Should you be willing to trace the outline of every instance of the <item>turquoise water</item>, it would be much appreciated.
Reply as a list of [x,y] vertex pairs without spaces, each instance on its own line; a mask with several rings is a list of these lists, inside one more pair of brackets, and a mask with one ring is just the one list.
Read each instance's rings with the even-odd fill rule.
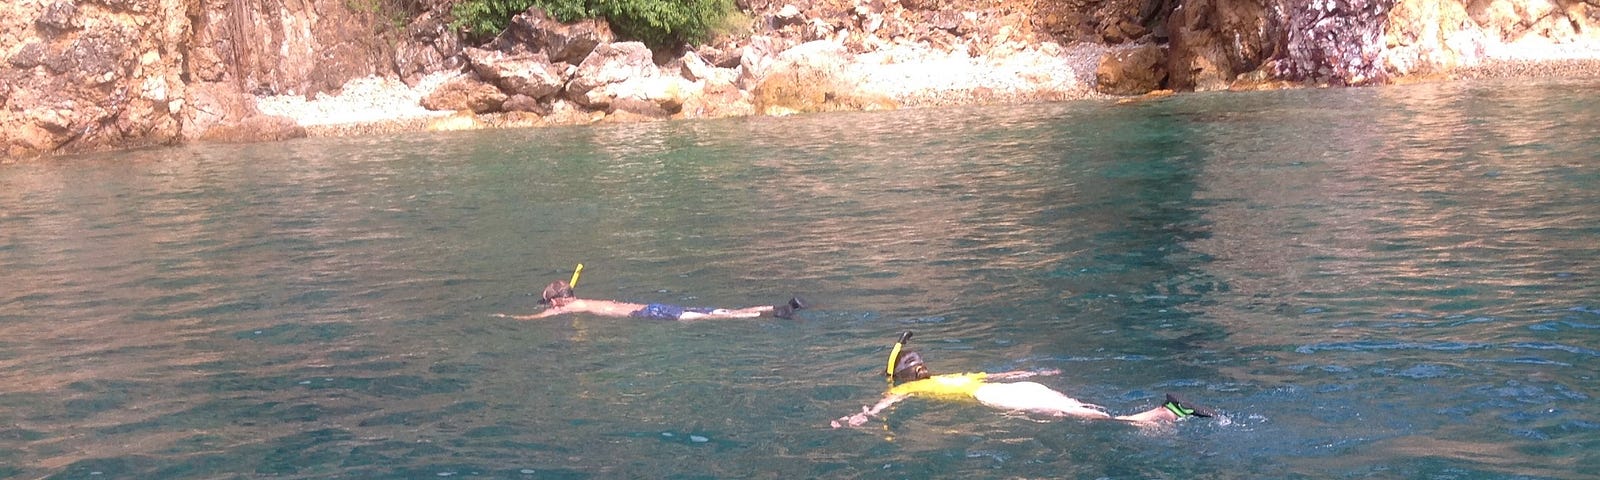
[[[1187,95],[1127,106],[1099,102],[349,138],[148,150],[0,165],[0,478],[1587,478],[1600,469],[1600,415],[1595,408],[1600,317],[1600,82],[1572,81],[1526,85],[1469,83],[1361,89]],[[877,372],[900,331],[938,372],[1060,368],[1039,382],[1123,414],[1154,406],[1164,391],[1181,393],[1226,414],[1162,429],[1008,414],[970,403],[909,400],[861,430],[831,430],[828,421],[876,401],[885,384]],[[778,302],[798,293],[816,305],[796,319],[679,323],[579,316],[523,323],[490,315],[534,312],[544,283],[566,277],[577,262],[586,264],[579,290],[586,297],[733,307]]]

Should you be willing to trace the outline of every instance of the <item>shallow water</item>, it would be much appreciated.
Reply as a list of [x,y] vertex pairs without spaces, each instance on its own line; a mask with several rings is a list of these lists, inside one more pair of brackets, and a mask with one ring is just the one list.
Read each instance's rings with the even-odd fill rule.
[[[0,166],[0,478],[1443,478],[1585,478],[1600,469],[1600,415],[1593,407],[1600,323],[1600,82],[1569,81],[1527,85],[1469,83],[1362,89],[1185,95],[1131,106],[1099,102],[351,138],[138,151]],[[1211,405],[1226,415],[1160,429],[1006,414],[968,403],[909,400],[863,430],[830,430],[828,422],[877,399],[886,352],[902,330],[936,371],[1063,370],[1038,381],[1123,414],[1151,407],[1168,390]],[[521,323],[490,314],[535,312],[540,288],[584,262],[580,295],[719,307],[769,303],[800,293],[815,305],[798,319],[679,323],[576,316]]]

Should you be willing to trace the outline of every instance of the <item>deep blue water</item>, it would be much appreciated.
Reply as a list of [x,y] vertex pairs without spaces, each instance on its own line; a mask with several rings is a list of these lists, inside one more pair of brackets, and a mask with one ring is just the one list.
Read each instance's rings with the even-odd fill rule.
[[[1600,386],[1600,81],[1458,83],[1360,89],[1198,94],[1124,105],[1101,102],[428,134],[152,149],[0,166],[0,478],[1591,478],[1600,468]],[[1159,429],[1005,414],[972,403],[911,399],[862,430],[831,430],[827,422],[877,400],[887,351],[902,330],[937,372],[1062,369],[1037,381],[1123,414],[1146,409],[1173,391],[1218,408],[1226,416]],[[815,305],[798,319],[680,323],[580,316],[521,323],[490,314],[536,312],[538,291],[582,261],[581,296],[716,306],[765,305],[799,293]]]

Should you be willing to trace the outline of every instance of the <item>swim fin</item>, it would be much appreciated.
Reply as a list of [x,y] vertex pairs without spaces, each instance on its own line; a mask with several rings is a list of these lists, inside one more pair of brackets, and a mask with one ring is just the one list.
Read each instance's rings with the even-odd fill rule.
[[1176,394],[1170,393],[1166,393],[1166,402],[1162,406],[1181,418],[1192,416],[1203,417],[1207,418],[1218,416],[1214,409],[1194,403]]
[[806,308],[807,304],[799,297],[792,297],[787,303],[775,306],[772,313],[774,317],[778,318],[791,319],[796,311]]

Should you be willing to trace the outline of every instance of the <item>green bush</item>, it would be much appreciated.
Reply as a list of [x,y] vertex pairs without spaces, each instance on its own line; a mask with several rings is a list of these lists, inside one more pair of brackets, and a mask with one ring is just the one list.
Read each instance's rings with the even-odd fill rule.
[[565,22],[588,18],[601,18],[607,20],[620,37],[641,41],[653,47],[671,46],[680,43],[695,43],[709,40],[735,10],[733,0],[463,0],[452,6],[453,26],[463,29],[476,38],[488,38],[504,30],[512,17],[534,6],[540,7],[553,18]]

